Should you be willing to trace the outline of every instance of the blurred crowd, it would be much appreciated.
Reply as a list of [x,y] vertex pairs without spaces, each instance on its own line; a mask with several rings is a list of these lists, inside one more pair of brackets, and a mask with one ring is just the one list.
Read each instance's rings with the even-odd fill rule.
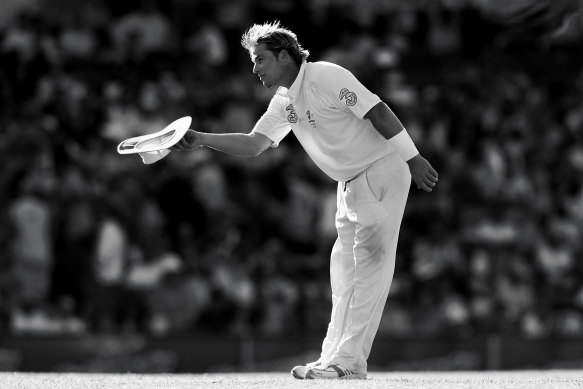
[[137,156],[118,155],[115,146],[126,137],[157,131],[181,116],[193,116],[192,128],[213,132],[249,132],[275,92],[263,88],[252,72],[252,64],[239,43],[242,32],[252,24],[277,19],[297,33],[300,42],[311,51],[310,61],[327,60],[346,67],[391,106],[440,175],[439,188],[430,195],[412,188],[401,231],[396,272],[379,334],[394,336],[472,336],[499,333],[534,337],[583,335],[583,83],[581,37],[567,28],[550,39],[528,31],[516,34],[479,0],[404,1],[180,0],[159,1],[67,0],[2,1],[0,16],[0,331],[5,334],[36,333],[139,332],[155,335],[210,332],[220,334],[275,336],[294,333],[323,335],[330,315],[329,253],[334,240],[335,184],[312,164],[291,133],[280,145],[256,158],[233,157],[206,149],[172,154],[154,165],[144,165]]

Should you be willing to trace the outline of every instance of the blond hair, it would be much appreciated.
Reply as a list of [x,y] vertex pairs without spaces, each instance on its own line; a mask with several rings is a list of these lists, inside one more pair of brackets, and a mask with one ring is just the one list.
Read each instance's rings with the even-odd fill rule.
[[271,23],[267,22],[261,25],[255,24],[244,33],[241,40],[241,45],[249,52],[253,48],[259,44],[265,44],[267,49],[277,54],[285,49],[299,66],[309,55],[309,51],[303,48],[298,42],[296,34],[290,30],[281,26],[279,21],[275,21]]

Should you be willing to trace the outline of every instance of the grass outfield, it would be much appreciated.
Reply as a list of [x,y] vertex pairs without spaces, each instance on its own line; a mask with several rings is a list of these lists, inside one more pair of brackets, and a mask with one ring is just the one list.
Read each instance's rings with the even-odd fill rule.
[[367,380],[353,381],[343,381],[297,380],[285,373],[235,373],[146,375],[142,374],[91,374],[69,373],[0,373],[0,389],[68,389],[73,388],[94,389],[154,389],[158,388],[173,389],[216,388],[252,389],[297,388],[369,388],[373,389],[400,388],[437,388],[441,389],[462,388],[510,388],[514,389],[531,388],[583,388],[583,371],[561,370],[548,371],[477,372],[395,372],[391,373],[371,372]]

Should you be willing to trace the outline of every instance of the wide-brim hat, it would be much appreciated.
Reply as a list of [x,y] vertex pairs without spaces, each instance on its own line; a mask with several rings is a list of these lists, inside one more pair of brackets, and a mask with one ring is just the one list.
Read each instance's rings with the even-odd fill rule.
[[145,164],[151,164],[163,158],[171,152],[170,148],[179,142],[184,136],[190,127],[193,119],[189,116],[185,116],[174,121],[160,131],[150,134],[138,136],[126,139],[118,145],[117,150],[119,154],[139,154]]

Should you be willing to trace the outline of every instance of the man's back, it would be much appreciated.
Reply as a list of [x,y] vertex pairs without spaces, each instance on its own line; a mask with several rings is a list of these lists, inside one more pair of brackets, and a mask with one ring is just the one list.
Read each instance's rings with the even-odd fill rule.
[[[371,92],[364,86],[347,70],[337,65],[327,62],[304,62],[296,79],[290,88],[279,88],[263,118],[258,122],[254,130],[267,136],[277,144],[291,130],[313,160],[324,172],[337,181],[347,181],[363,171],[373,163],[393,151],[388,142],[375,130],[370,121],[364,119],[364,115],[374,106],[380,102],[379,97]],[[273,126],[273,121],[280,121],[280,126]]]

